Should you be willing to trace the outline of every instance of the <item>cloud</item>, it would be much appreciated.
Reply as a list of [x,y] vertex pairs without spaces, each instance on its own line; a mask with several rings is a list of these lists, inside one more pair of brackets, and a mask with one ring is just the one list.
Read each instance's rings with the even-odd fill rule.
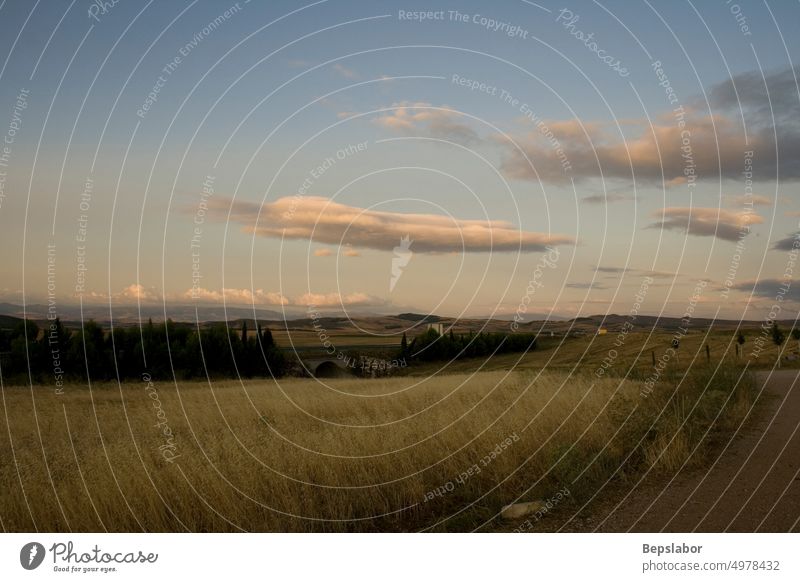
[[781,297],[785,300],[796,302],[800,302],[800,286],[794,285],[787,285],[791,280],[766,278],[755,281],[746,281],[736,284],[732,288],[739,291],[747,293],[752,293],[754,297],[775,301],[777,297]]
[[466,145],[480,141],[478,134],[461,120],[461,115],[446,106],[440,107],[433,107],[430,103],[420,102],[414,103],[405,101],[391,105],[393,109],[378,116],[374,120],[376,124],[391,131],[408,135],[424,136],[447,140]]
[[610,193],[606,195],[602,194],[586,196],[580,201],[590,204],[601,204],[628,201],[633,201],[635,197],[619,193]]
[[[153,289],[148,289],[140,285],[132,284],[111,295],[112,301],[116,303],[135,303],[137,299],[143,303],[159,303],[165,300],[170,303],[196,302],[203,303],[225,303],[234,305],[307,306],[314,305],[319,307],[340,306],[386,305],[386,301],[377,297],[359,292],[341,294],[337,293],[318,293],[308,292],[293,297],[289,297],[279,292],[272,291],[230,288],[224,288],[220,291],[197,287],[181,292],[169,293],[165,296]],[[90,292],[83,295],[85,303],[106,302],[110,299],[108,293]]]
[[628,273],[636,273],[648,277],[665,279],[668,278],[674,278],[677,274],[672,272],[656,271],[648,269],[642,269],[626,267],[600,266],[595,266],[594,270],[597,272],[606,274],[613,276],[608,278],[617,278],[612,275],[621,275]]
[[646,227],[681,231],[697,236],[714,236],[723,240],[736,241],[742,236],[743,232],[749,233],[749,225],[763,223],[763,219],[760,215],[750,212],[728,210],[716,208],[688,207],[669,207],[653,213],[660,220]]
[[316,249],[313,253],[315,257],[327,257],[332,255],[333,253],[330,249],[326,248],[318,248],[320,249]]
[[361,256],[361,253],[353,248],[348,247],[343,250],[343,255],[347,257],[357,257]]
[[747,196],[748,195],[725,196],[729,203],[728,205],[734,207],[741,207],[750,205],[754,206],[772,206],[773,202],[771,198],[761,195],[754,194]]
[[338,74],[347,79],[353,80],[359,78],[359,76],[354,70],[350,69],[339,63],[335,63],[332,68]]
[[342,294],[336,293],[315,293],[309,292],[293,297],[289,297],[277,292],[267,292],[260,289],[253,291],[246,289],[237,289],[225,288],[222,292],[201,288],[187,290],[180,298],[204,302],[220,303],[224,301],[231,304],[239,304],[309,306],[327,307],[344,305],[345,306],[382,305],[386,302],[379,298],[360,292]]
[[645,276],[651,277],[655,279],[672,279],[677,277],[677,273],[673,272],[658,271],[644,270],[639,270],[637,271]]
[[100,292],[92,291],[82,294],[83,299],[88,302],[93,302],[100,301],[104,302],[111,301],[117,303],[134,303],[138,302],[149,303],[158,302],[162,301],[162,296],[159,291],[154,288],[147,288],[139,284],[132,284],[123,288],[121,291],[109,294],[104,292]]
[[771,128],[773,115],[779,120],[793,118],[797,121],[796,115],[800,110],[800,102],[798,98],[797,78],[800,74],[800,66],[771,72],[762,76],[762,72],[756,70],[742,73],[711,87],[709,93],[711,102],[718,107],[737,111],[742,110],[748,119],[749,124]]
[[751,195],[749,201],[747,196],[740,196],[736,199],[742,205],[751,201],[754,206],[772,206],[773,202],[769,197],[761,195]]
[[[543,126],[514,137],[521,149],[506,140],[501,141],[506,152],[501,168],[511,177],[530,180],[540,179],[553,182],[563,182],[572,177],[577,180],[596,177],[645,180],[673,187],[686,183],[687,172],[694,172],[701,177],[720,177],[720,158],[727,161],[723,173],[732,177],[741,175],[744,144],[743,133],[736,123],[725,118],[694,115],[687,122],[690,139],[687,150],[681,128],[672,118],[651,126],[645,118],[637,122],[638,134],[623,141],[618,129],[613,132],[611,126],[586,126],[582,132],[551,130],[564,122],[545,121]],[[564,171],[564,161],[569,163],[569,172]]]
[[120,292],[113,295],[113,299],[125,301],[129,300],[134,301],[138,300],[143,302],[156,301],[160,300],[160,295],[155,289],[147,289],[143,286],[139,284],[131,284]]
[[278,292],[266,292],[261,289],[254,290],[246,289],[224,288],[220,291],[210,290],[202,288],[195,288],[186,291],[181,297],[181,299],[190,300],[195,300],[203,302],[223,302],[234,304],[284,305],[290,304],[290,300]]
[[622,274],[633,270],[633,269],[622,267],[597,266],[596,266],[595,267],[595,271],[603,273],[612,274]]
[[793,233],[795,234],[790,234],[785,238],[779,240],[775,242],[771,248],[774,250],[786,251],[790,251],[795,250],[800,246],[800,232]]
[[305,306],[326,307],[343,305],[350,306],[382,305],[386,302],[379,298],[363,293],[351,293],[342,295],[338,293],[319,294],[317,293],[306,293],[293,300],[292,305]]
[[[509,176],[525,180],[566,181],[571,177],[577,180],[599,177],[647,181],[672,187],[687,183],[687,176],[694,172],[698,180],[739,179],[744,170],[744,151],[754,151],[753,164],[754,179],[800,180],[800,100],[795,79],[798,70],[785,69],[762,77],[760,72],[743,73],[709,88],[711,110],[705,102],[698,99],[684,109],[683,120],[686,127],[681,127],[671,110],[651,124],[649,119],[626,120],[625,125],[634,128],[629,137],[623,137],[616,125],[583,123],[577,120],[526,120],[529,131],[512,136],[522,148],[520,152],[505,138],[496,138],[504,150],[502,168]],[[563,170],[565,160],[570,168],[568,173]]]
[[473,220],[456,219],[438,215],[376,211],[342,204],[327,198],[294,196],[281,198],[273,202],[262,204],[217,197],[209,201],[209,220],[226,221],[230,209],[230,220],[241,225],[244,232],[253,233],[259,236],[313,241],[317,243],[350,246],[357,248],[391,251],[403,237],[409,236],[415,241],[414,251],[422,253],[476,252],[542,252],[548,245],[575,244],[572,236],[523,231],[505,221]]

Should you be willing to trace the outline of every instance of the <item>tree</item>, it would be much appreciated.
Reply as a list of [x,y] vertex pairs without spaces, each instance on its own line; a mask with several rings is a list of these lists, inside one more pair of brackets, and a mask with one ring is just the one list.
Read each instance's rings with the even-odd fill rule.
[[791,331],[791,336],[796,340],[800,340],[800,328],[793,328]]
[[241,339],[243,346],[247,347],[248,337],[248,330],[246,321],[243,321],[241,331]]
[[777,346],[781,346],[784,341],[785,337],[783,332],[778,326],[777,322],[773,322],[771,333],[773,343]]
[[406,355],[406,354],[408,350],[408,343],[406,334],[404,331],[401,341],[400,351],[402,356]]
[[273,338],[272,333],[269,328],[265,328],[262,335],[261,340],[262,346],[264,350],[270,349],[270,348],[274,347],[275,343]]
[[740,346],[744,344],[746,340],[744,334],[740,331],[737,338],[737,342]]

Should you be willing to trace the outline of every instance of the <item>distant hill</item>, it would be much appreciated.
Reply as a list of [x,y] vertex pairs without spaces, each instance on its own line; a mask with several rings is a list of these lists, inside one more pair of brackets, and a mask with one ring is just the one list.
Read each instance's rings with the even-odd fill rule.
[[442,321],[442,318],[438,316],[430,314],[402,313],[396,316],[399,317],[397,318],[409,321],[427,323],[434,323]]
[[[286,311],[238,306],[178,304],[166,305],[166,316],[174,321],[194,324],[197,320],[204,326],[219,322],[226,322],[237,330],[243,321],[250,323],[256,320],[263,326],[273,329],[314,330],[318,329],[355,334],[376,334],[386,336],[424,330],[428,323],[443,323],[448,330],[452,325],[456,333],[479,332],[508,332],[514,314],[502,314],[456,318],[407,311],[394,316],[375,313],[343,313],[339,310],[333,309],[311,316],[307,310],[298,306],[287,307]],[[564,317],[537,313],[527,313],[517,327],[520,332],[544,332],[559,335],[568,333],[592,334],[602,327],[612,332],[629,323],[639,330],[655,329],[676,330],[684,325],[682,318],[640,315],[633,319],[624,314],[593,315],[569,319]],[[136,325],[151,318],[157,323],[166,317],[163,305],[143,304],[140,312],[136,305],[113,305],[113,321],[115,325],[125,326]],[[713,324],[715,329],[733,329],[741,325],[750,328],[759,327],[763,321],[713,320],[706,318],[693,318],[689,326],[691,330],[706,329]],[[0,329],[11,329],[19,323],[23,314],[23,306],[10,303],[0,303]],[[83,306],[83,320],[93,319],[106,327],[111,320],[108,305],[89,304]],[[81,311],[78,305],[58,304],[58,314],[64,324],[72,328],[80,327]],[[33,304],[25,307],[27,317],[42,324],[47,321],[47,305]],[[783,320],[778,323],[788,332],[795,324],[793,320]]]
[[[284,317],[283,313],[274,310],[236,306],[210,305],[166,305],[166,317],[176,321],[193,322],[197,320],[202,322],[211,321],[228,321],[240,319],[253,319],[254,315],[261,320],[283,321]],[[141,313],[136,305],[125,304],[112,306],[113,321],[122,325],[134,324],[141,320],[145,321],[150,318],[157,322],[165,319],[165,309],[163,305],[146,304],[141,306]],[[83,306],[83,318],[79,304],[58,304],[58,314],[63,322],[93,319],[98,322],[107,323],[111,318],[108,305],[87,304]],[[47,319],[48,307],[42,304],[26,305],[25,313],[29,319],[40,321]],[[22,317],[23,311],[22,306],[8,303],[0,303],[0,316]],[[302,312],[296,309],[286,312],[289,318],[300,316]]]
[[11,329],[15,327],[23,320],[17,317],[5,315],[0,315],[0,329]]

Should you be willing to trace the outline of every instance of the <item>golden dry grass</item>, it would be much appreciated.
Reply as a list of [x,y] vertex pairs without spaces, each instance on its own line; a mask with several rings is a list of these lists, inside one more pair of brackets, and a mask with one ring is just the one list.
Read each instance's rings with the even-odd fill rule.
[[[68,385],[61,396],[48,387],[6,387],[3,391],[0,484],[3,491],[0,514],[4,531],[90,531],[405,531],[423,529],[471,530],[490,521],[504,503],[545,497],[567,485],[576,504],[611,477],[619,479],[650,466],[672,471],[681,464],[728,400],[726,423],[735,422],[749,407],[749,382],[733,391],[733,376],[712,381],[713,392],[706,390],[706,380],[684,382],[679,395],[672,399],[672,386],[660,386],[649,398],[642,398],[640,382],[547,372],[483,372],[479,374],[373,380],[332,380],[326,386],[311,380],[185,383],[154,383],[164,420],[174,434],[176,459],[168,463],[158,448],[168,441],[160,431],[154,397],[146,382],[88,387]],[[449,489],[443,496],[430,493],[438,488]]]

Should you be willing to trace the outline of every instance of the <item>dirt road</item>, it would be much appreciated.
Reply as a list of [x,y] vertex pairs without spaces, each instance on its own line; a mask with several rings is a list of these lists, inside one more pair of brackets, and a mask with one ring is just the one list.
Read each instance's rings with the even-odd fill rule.
[[667,486],[663,481],[646,483],[621,493],[613,501],[594,508],[589,516],[580,516],[560,525],[561,531],[650,532],[800,532],[800,372],[793,370],[757,373],[757,378],[764,389],[753,419],[725,446],[713,456],[714,464],[707,470],[681,473]]

